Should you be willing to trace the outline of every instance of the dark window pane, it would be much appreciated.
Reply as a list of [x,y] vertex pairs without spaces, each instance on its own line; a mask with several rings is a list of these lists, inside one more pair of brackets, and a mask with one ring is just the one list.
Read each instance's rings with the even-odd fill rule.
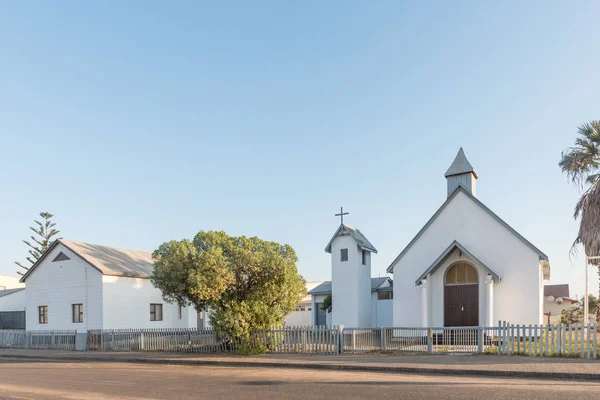
[[348,249],[341,249],[341,262],[348,261]]

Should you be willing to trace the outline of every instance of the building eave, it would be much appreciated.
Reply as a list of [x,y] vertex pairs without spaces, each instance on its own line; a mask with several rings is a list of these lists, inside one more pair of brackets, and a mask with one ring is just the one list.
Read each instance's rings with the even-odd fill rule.
[[418,240],[429,227],[454,198],[461,192],[471,199],[487,213],[519,239],[532,250],[538,254],[540,260],[548,261],[548,256],[521,235],[474,196],[461,186],[458,186],[454,191],[420,230],[417,234],[394,260],[386,270],[388,273],[392,273],[395,266],[408,251]]
[[429,274],[434,273],[453,252],[457,249],[469,257],[477,266],[486,271],[495,281],[500,282],[502,277],[483,262],[470,250],[455,239],[440,255],[419,277],[415,282],[416,287],[420,284],[423,279],[426,279]]

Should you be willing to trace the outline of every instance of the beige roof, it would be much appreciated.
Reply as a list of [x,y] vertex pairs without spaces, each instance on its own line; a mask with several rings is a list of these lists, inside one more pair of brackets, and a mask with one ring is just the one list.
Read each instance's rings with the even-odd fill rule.
[[105,275],[135,277],[149,278],[152,274],[153,268],[151,253],[141,251],[127,250],[100,245],[91,244],[61,239],[59,241],[68,248],[86,261]]
[[54,242],[51,246],[44,254],[21,278],[21,282],[25,282],[27,278],[42,262],[55,246],[61,245],[70,250],[104,275],[141,278],[150,278],[153,268],[151,253],[141,251],[127,250],[105,246],[60,239]]

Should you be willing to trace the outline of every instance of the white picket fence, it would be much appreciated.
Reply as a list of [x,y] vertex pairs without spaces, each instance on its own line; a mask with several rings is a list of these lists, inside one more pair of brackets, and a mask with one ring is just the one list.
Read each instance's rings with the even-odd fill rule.
[[[346,353],[385,352],[423,354],[457,353],[470,354],[481,353],[503,355],[551,356],[576,357],[594,359],[598,358],[598,325],[512,325],[501,321],[496,327],[440,327],[422,328],[400,327],[364,328],[345,328],[341,326],[309,326],[285,327],[253,331],[250,339],[252,344],[260,347],[271,353],[288,354],[315,354],[332,355]],[[235,352],[241,344],[226,336],[220,335],[210,329],[130,329],[126,330],[92,330],[83,333],[74,331],[30,331],[0,330],[0,347],[103,351],[152,351],[206,353]]]

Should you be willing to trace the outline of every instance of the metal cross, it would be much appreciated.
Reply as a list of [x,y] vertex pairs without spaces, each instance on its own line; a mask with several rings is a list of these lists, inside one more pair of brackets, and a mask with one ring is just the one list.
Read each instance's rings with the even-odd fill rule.
[[335,216],[340,216],[341,220],[341,224],[343,225],[343,219],[344,215],[349,215],[349,213],[348,212],[344,213],[343,211],[343,207],[341,207],[340,212],[339,214],[335,214]]

